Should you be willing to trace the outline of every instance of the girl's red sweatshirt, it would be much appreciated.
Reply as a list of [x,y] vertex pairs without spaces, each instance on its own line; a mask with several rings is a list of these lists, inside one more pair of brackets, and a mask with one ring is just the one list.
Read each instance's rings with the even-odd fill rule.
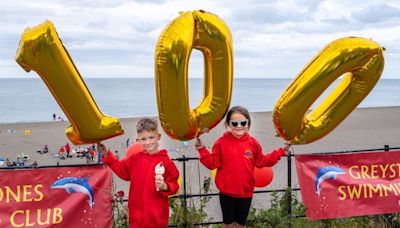
[[216,185],[220,192],[226,195],[239,198],[243,198],[252,197],[255,184],[253,172],[254,172],[254,166],[259,168],[267,166],[270,167],[276,164],[285,152],[284,148],[280,148],[267,155],[263,155],[261,146],[256,139],[252,137],[247,133],[239,138],[234,137],[231,132],[226,132],[214,143],[211,154],[205,147],[200,148],[198,151],[200,155],[200,162],[210,170],[217,168],[215,180]]

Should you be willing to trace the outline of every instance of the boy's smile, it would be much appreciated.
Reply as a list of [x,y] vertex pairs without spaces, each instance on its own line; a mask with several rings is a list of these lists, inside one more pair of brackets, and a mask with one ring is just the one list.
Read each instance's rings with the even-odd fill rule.
[[158,145],[159,147],[158,140],[159,142],[161,135],[157,132],[159,131],[148,131],[144,130],[138,134],[138,141],[149,154],[153,154],[157,152],[158,152]]

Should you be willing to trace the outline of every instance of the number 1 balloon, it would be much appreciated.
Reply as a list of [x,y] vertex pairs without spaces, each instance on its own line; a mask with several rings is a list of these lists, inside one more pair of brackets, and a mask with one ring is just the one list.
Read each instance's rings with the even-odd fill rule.
[[36,71],[45,83],[63,111],[71,123],[66,132],[67,137],[75,144],[83,144],[96,143],[101,141],[124,133],[119,121],[119,119],[104,115],[97,106],[83,80],[58,36],[53,24],[49,21],[45,21],[44,23],[32,28],[27,28],[22,35],[19,48],[16,56],[16,60],[21,67],[28,72],[32,70]]

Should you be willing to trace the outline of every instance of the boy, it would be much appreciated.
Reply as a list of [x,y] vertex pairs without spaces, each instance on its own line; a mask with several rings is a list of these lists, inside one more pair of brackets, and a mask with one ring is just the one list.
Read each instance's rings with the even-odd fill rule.
[[104,144],[99,144],[99,150],[102,151],[102,161],[107,165],[121,178],[125,180],[131,181],[128,200],[129,220],[130,227],[167,227],[169,215],[169,205],[168,196],[175,194],[179,188],[178,181],[179,173],[174,163],[169,157],[166,150],[158,150],[158,142],[161,136],[158,131],[157,122],[148,118],[140,119],[137,125],[138,142],[143,146],[144,150],[134,154],[128,158],[120,160],[109,150],[107,151]]

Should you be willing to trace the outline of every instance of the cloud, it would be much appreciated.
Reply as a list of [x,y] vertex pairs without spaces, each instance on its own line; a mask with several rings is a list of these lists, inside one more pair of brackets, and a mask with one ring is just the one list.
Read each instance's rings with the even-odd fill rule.
[[[347,0],[327,1],[309,0],[265,1],[248,0],[238,1],[226,0],[214,1],[210,0],[196,1],[164,0],[138,1],[118,0],[114,1],[102,0],[98,1],[80,0],[63,1],[59,0],[42,0],[34,1],[23,0],[19,1],[2,1],[0,11],[0,77],[26,77],[26,73],[17,66],[14,60],[20,37],[25,28],[37,25],[48,19],[55,24],[58,34],[80,72],[86,77],[152,77],[154,69],[154,50],[159,36],[166,26],[183,11],[202,9],[218,15],[230,28],[233,38],[235,77],[294,77],[300,70],[316,53],[333,40],[348,36],[360,36],[373,39],[387,48],[386,57],[387,63],[393,64],[400,61],[398,44],[400,40],[400,3],[384,2],[377,0],[367,0],[357,5]],[[197,76],[202,76],[202,54],[192,54],[190,72]],[[399,77],[400,63],[390,67],[386,64],[383,77]]]
[[396,19],[400,18],[400,8],[396,6],[392,6],[384,3],[382,4],[372,5],[361,9],[354,12],[352,15],[354,19],[362,23],[377,23],[384,22],[388,21],[392,19]]

